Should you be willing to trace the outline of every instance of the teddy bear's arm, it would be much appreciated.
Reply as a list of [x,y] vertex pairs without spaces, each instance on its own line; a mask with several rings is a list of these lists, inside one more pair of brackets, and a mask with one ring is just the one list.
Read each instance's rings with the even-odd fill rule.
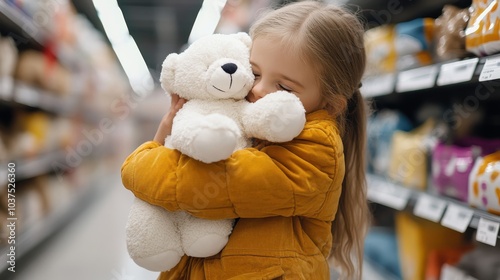
[[215,162],[229,157],[235,149],[237,143],[237,139],[242,136],[239,128],[235,121],[224,115],[216,113],[206,114],[202,114],[197,111],[197,107],[190,101],[179,111],[174,119],[172,131],[166,142],[167,146],[179,150],[184,154],[201,161],[205,163]]
[[265,96],[254,103],[244,103],[242,111],[242,123],[247,137],[252,137],[273,142],[283,142],[290,141],[302,131],[305,123],[305,110],[300,100],[294,95],[285,91],[279,91]]

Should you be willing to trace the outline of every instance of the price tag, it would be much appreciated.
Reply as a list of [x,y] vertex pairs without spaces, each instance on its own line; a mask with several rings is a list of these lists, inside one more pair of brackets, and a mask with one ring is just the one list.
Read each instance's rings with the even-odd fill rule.
[[362,82],[363,86],[361,88],[361,92],[364,97],[371,97],[383,95],[392,93],[394,90],[396,77],[395,74],[387,74],[383,75],[364,78]]
[[375,202],[378,202],[378,195],[377,197],[378,192],[373,188],[370,185],[367,190],[367,196],[368,200]]
[[379,199],[382,199],[382,204],[397,210],[403,210],[407,206],[409,198],[411,194],[410,190],[406,189],[407,188],[400,187],[390,183],[387,183],[385,188],[381,192],[379,195]]
[[449,204],[442,219],[441,224],[444,226],[452,229],[462,233],[467,229],[473,216],[473,210],[453,204]]
[[498,222],[495,222],[480,218],[477,231],[476,234],[476,240],[483,243],[493,246],[496,246],[496,243],[500,225]]
[[452,84],[469,81],[471,80],[479,60],[478,58],[471,59],[449,63],[441,65],[441,67],[437,81],[437,85],[439,86]]
[[440,219],[446,207],[446,202],[442,200],[425,194],[421,194],[418,199],[416,204],[414,208],[414,215],[427,219],[434,222],[439,222]]
[[439,69],[437,65],[433,65],[431,66],[423,67],[415,69],[404,71],[399,73],[396,87],[396,91],[399,92],[409,91],[430,88],[434,86]]
[[440,280],[465,280],[465,275],[462,271],[455,267],[451,265],[444,263],[441,269],[441,273]]
[[479,82],[487,81],[491,80],[500,79],[500,57],[494,57],[492,58],[487,58],[484,66],[479,77]]

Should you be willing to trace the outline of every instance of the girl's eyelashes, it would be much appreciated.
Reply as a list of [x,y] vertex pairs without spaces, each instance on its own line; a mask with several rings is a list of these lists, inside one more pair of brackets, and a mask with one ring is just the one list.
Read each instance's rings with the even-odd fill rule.
[[[277,82],[277,87],[279,90],[283,90],[288,92],[292,92],[293,90],[290,88],[282,84],[278,83]],[[254,77],[254,79],[255,81],[261,78],[261,75],[257,73],[253,73]]]
[[289,88],[281,84],[278,84],[278,87],[283,90],[288,92],[292,92],[292,89]]

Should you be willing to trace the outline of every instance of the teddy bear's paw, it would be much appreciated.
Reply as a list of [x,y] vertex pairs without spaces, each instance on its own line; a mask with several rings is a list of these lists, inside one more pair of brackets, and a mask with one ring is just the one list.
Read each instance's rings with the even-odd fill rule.
[[133,259],[135,263],[144,268],[151,271],[155,271],[159,272],[163,271],[167,271],[171,269],[177,265],[181,259],[183,255],[176,250],[169,250],[159,254],[147,257],[139,258],[135,258]]
[[306,119],[305,118],[305,110],[299,99],[294,95],[290,93],[282,91],[279,91],[265,96],[272,105],[270,112],[267,118],[267,123],[268,123],[266,140],[274,142],[284,142],[289,141],[300,134],[304,127]]
[[193,153],[192,157],[203,162],[208,163],[219,161],[229,158],[236,148],[237,142],[239,135],[232,130],[229,130],[224,127],[218,128],[203,128],[198,131],[191,144]]
[[215,255],[221,251],[228,242],[228,236],[223,236],[218,234],[212,233],[214,234],[209,234],[199,238],[192,244],[183,248],[185,252],[188,256],[203,258]]

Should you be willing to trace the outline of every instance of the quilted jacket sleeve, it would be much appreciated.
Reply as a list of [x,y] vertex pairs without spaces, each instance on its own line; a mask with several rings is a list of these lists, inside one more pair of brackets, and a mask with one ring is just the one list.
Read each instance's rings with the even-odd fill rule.
[[229,159],[210,164],[199,162],[155,142],[148,142],[140,146],[127,158],[122,167],[122,180],[125,187],[130,190],[138,197],[152,204],[161,206],[172,211],[183,209],[198,217],[211,219],[234,218],[256,218],[274,216],[305,216],[325,220],[332,220],[336,212],[345,170],[342,143],[333,122],[324,120],[309,120],[301,134],[290,142],[270,145],[261,149],[249,148],[235,152]]

